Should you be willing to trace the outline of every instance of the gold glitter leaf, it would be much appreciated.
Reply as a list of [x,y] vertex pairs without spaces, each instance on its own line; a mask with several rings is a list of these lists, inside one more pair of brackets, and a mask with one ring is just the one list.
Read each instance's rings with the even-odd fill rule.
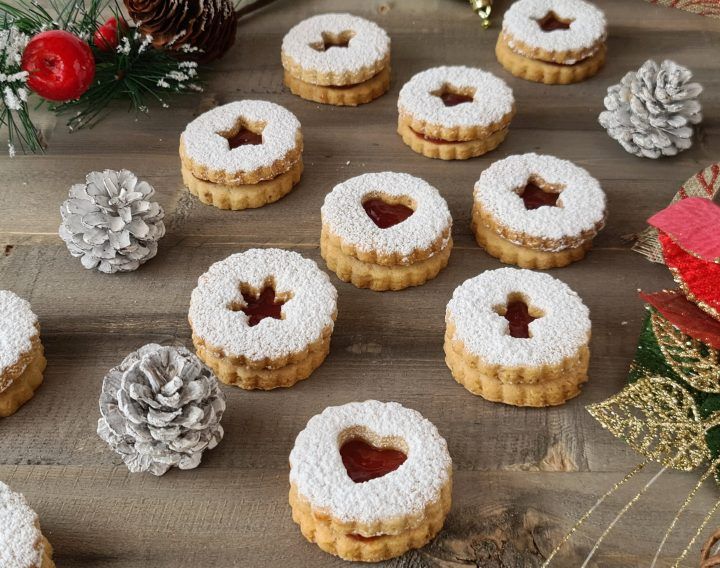
[[688,471],[692,470],[711,455],[704,439],[705,429],[701,421],[699,412],[690,393],[675,381],[661,377],[645,377],[629,385],[619,393],[604,401],[587,407],[590,414],[600,422],[602,426],[643,455],[667,467]]
[[654,312],[651,316],[652,329],[660,349],[668,364],[682,379],[695,389],[708,393],[720,393],[720,359],[718,351],[707,347],[700,342],[684,334],[658,313]]

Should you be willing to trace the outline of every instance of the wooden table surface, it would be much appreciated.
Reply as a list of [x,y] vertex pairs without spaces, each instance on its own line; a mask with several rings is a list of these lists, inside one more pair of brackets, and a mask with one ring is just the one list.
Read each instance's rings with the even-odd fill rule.
[[[608,65],[597,77],[575,86],[553,87],[513,79],[497,64],[493,50],[499,27],[484,32],[463,0],[300,0],[285,0],[241,22],[235,47],[206,77],[206,93],[177,100],[169,111],[153,110],[149,119],[126,114],[122,105],[95,129],[69,134],[61,120],[45,115],[41,124],[51,147],[44,157],[0,158],[0,286],[28,299],[39,316],[48,360],[45,382],[31,402],[0,424],[0,479],[25,494],[38,512],[60,568],[294,567],[340,566],[344,564],[303,540],[287,506],[288,458],[295,437],[310,417],[331,405],[366,399],[394,400],[417,410],[433,422],[448,441],[455,468],[454,504],[441,535],[430,545],[386,564],[390,566],[539,566],[557,542],[598,497],[640,461],[640,457],[599,427],[584,406],[607,398],[623,386],[644,313],[636,289],[656,290],[672,284],[668,271],[633,254],[623,236],[643,228],[646,217],[665,206],[683,181],[720,156],[720,22],[634,0],[598,0],[610,21]],[[453,215],[455,246],[448,269],[426,285],[397,293],[375,293],[333,280],[339,291],[339,314],[329,358],[310,379],[287,390],[251,393],[229,387],[224,440],[192,471],[172,471],[161,478],[131,473],[96,434],[100,385],[105,372],[146,342],[180,342],[191,347],[187,310],[195,281],[213,262],[253,246],[295,249],[319,262],[320,208],[325,194],[339,181],[368,171],[402,170],[430,181],[446,197]],[[455,287],[468,278],[501,265],[475,245],[469,229],[472,187],[480,172],[496,159],[533,150],[573,160],[600,179],[609,199],[609,221],[586,260],[551,273],[571,285],[590,307],[593,323],[591,377],[581,396],[556,409],[524,409],[490,403],[473,396],[452,380],[443,360],[444,308]],[[278,203],[253,211],[229,212],[202,205],[182,188],[177,150],[178,137],[187,122],[208,108],[245,97],[280,102],[298,116],[304,128],[306,170],[299,187]],[[442,64],[469,64],[495,72],[514,88],[518,111],[506,142],[492,154],[464,162],[431,161],[408,150],[395,132],[397,95],[401,85],[419,70]],[[360,108],[335,108],[299,100],[283,87],[279,54],[282,35],[303,17],[332,10],[348,10],[379,22],[392,36],[393,83],[389,94]],[[157,257],[133,274],[105,275],[84,270],[58,237],[59,207],[70,185],[103,168],[128,168],[154,184],[166,213],[167,231]],[[597,121],[606,87],[650,58],[671,58],[690,67],[703,86],[704,123],[693,148],[674,158],[656,161],[632,157],[606,135]],[[665,474],[607,538],[596,557],[598,566],[647,566],[670,520],[699,475],[670,472]],[[657,470],[654,465],[595,515],[573,539],[555,566],[577,566],[622,504]],[[666,546],[661,565],[671,564],[719,493],[710,482],[702,490]],[[697,544],[682,566],[697,566]],[[496,0],[497,21],[509,2]]]

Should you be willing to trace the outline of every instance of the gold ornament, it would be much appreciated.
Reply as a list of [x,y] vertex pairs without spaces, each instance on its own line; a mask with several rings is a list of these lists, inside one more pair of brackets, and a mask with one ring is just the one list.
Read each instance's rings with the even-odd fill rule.
[[703,349],[702,343],[684,334],[669,321],[656,312],[651,314],[651,327],[665,360],[675,373],[692,387],[700,391],[708,393],[720,393],[720,360],[718,351],[708,348]]
[[490,16],[492,9],[492,0],[468,0],[474,12],[480,17],[482,21],[482,25],[484,29],[488,29],[491,24],[490,20]]
[[691,394],[675,381],[662,377],[645,377],[628,386],[616,395],[602,402],[587,407],[590,414],[615,436],[621,439],[641,454],[667,467],[688,471],[693,470],[711,456],[704,437],[706,427],[702,422],[699,411]]

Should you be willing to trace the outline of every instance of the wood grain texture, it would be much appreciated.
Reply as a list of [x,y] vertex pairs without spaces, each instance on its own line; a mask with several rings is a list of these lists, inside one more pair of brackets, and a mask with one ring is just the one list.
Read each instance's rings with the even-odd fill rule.
[[[205,94],[176,100],[170,111],[154,110],[150,118],[127,115],[121,105],[95,129],[69,134],[56,117],[42,116],[43,133],[51,145],[47,156],[0,158],[0,286],[28,298],[41,319],[49,364],[45,382],[32,402],[0,424],[0,478],[25,494],[38,511],[61,568],[161,568],[298,566],[319,567],[344,565],[303,540],[287,507],[287,458],[295,437],[310,417],[330,405],[371,398],[394,400],[423,412],[447,438],[457,474],[453,508],[440,538],[424,549],[387,563],[391,567],[536,567],[594,500],[641,460],[636,454],[602,430],[583,408],[621,389],[644,313],[636,289],[656,290],[673,284],[667,270],[632,253],[623,237],[644,227],[644,219],[667,203],[683,181],[720,155],[720,22],[631,0],[603,0],[610,23],[608,66],[592,80],[565,88],[538,85],[510,77],[493,58],[497,28],[484,32],[463,0],[364,1],[340,0],[285,0],[241,22],[236,47],[206,75]],[[360,173],[390,169],[420,175],[442,191],[453,213],[455,248],[448,269],[427,285],[398,293],[373,293],[338,282],[340,312],[328,361],[307,381],[282,392],[256,393],[227,388],[226,437],[197,470],[169,473],[161,478],[131,474],[95,434],[101,379],[127,353],[150,341],[191,344],[186,312],[196,279],[212,262],[252,246],[289,247],[319,261],[319,209],[325,194],[338,182]],[[500,265],[475,245],[469,229],[472,185],[483,169],[498,158],[526,151],[549,153],[575,161],[600,179],[609,199],[610,221],[586,260],[553,273],[574,288],[590,307],[593,320],[591,378],[582,395],[564,406],[544,411],[493,405],[471,395],[453,381],[442,359],[443,311],[454,288],[467,278]],[[241,98],[262,98],[283,104],[299,117],[306,138],[305,173],[299,186],[281,202],[256,210],[231,213],[203,205],[182,189],[177,153],[178,135],[191,118],[213,106]],[[514,88],[518,109],[508,139],[496,152],[468,162],[446,163],[420,157],[404,146],[395,132],[397,93],[404,82],[417,71],[443,63],[481,66],[503,77]],[[389,94],[358,109],[326,107],[294,98],[282,86],[279,52],[282,35],[304,16],[345,9],[374,20],[387,29],[393,40],[393,83]],[[134,274],[108,276],[85,271],[58,239],[59,207],[71,185],[93,169],[124,167],[153,182],[167,214],[168,232],[157,257]],[[672,159],[651,162],[628,155],[596,124],[606,87],[648,58],[671,58],[690,67],[706,89],[702,97],[705,119],[694,148]],[[668,523],[699,474],[667,473],[608,538],[596,565],[613,567],[647,565]],[[621,491],[571,542],[555,565],[576,567],[630,493]],[[719,493],[710,483],[701,492],[665,549],[663,565],[671,564]],[[654,468],[632,484],[635,491],[654,473]],[[497,21],[509,1],[496,0]],[[683,565],[696,566],[697,546]]]

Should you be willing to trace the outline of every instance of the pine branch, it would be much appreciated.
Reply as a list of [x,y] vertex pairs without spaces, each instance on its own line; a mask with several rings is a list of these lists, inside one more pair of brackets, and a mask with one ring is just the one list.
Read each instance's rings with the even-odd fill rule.
[[[64,29],[87,41],[93,52],[96,66],[94,82],[78,100],[50,104],[50,110],[57,113],[73,112],[67,123],[71,131],[94,125],[107,114],[109,105],[114,101],[124,99],[128,101],[130,111],[148,113],[149,103],[157,103],[164,108],[168,106],[166,96],[202,90],[197,77],[197,63],[178,60],[176,52],[152,46],[151,38],[143,37],[137,30],[126,25],[118,26],[118,48],[105,51],[92,44],[93,36],[109,15],[114,15],[119,23],[125,21],[117,0],[48,0],[46,8],[31,0],[16,0],[12,2],[0,1],[0,35],[14,28],[27,39],[40,32],[50,29]],[[18,90],[5,95],[5,84],[0,80],[0,126],[7,125],[11,154],[16,143],[23,150],[42,151],[42,143],[38,132],[32,122],[26,101],[28,92],[25,83],[26,77],[17,86]],[[0,49],[0,74],[10,75],[5,66],[6,55]],[[14,70],[20,71],[18,56]]]
[[29,39],[27,35],[11,26],[7,16],[3,16],[0,22],[0,127],[7,127],[7,136],[8,152],[10,156],[14,156],[18,147],[22,151],[42,152],[43,148],[40,134],[31,121],[27,100],[29,92],[26,85],[27,73],[23,72],[20,66],[22,53]]

